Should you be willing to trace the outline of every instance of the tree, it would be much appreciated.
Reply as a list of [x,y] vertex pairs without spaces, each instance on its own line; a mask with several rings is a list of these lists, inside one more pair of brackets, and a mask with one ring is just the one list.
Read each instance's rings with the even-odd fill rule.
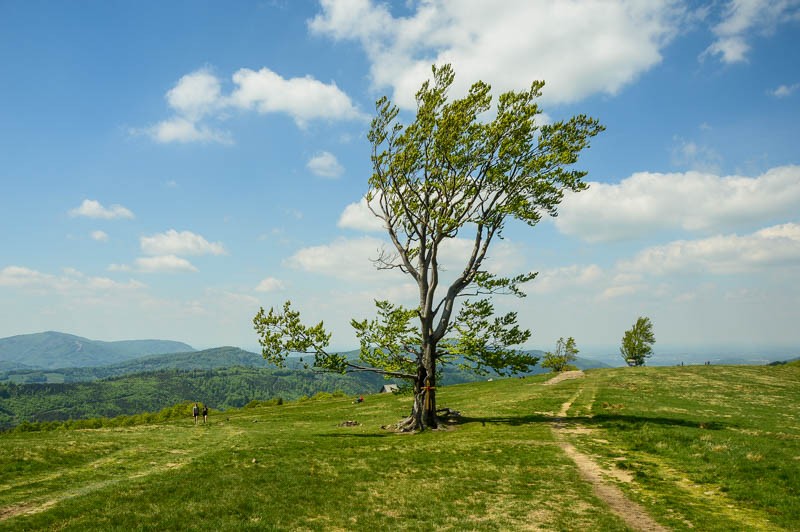
[[542,363],[542,367],[552,369],[553,372],[561,372],[570,369],[575,369],[570,363],[576,360],[579,351],[576,347],[574,337],[570,337],[565,341],[562,336],[557,342],[556,347],[554,352],[546,352]]
[[[378,300],[376,319],[351,322],[361,345],[358,362],[328,351],[330,336],[321,323],[306,327],[288,301],[281,310],[260,311],[254,319],[264,357],[280,365],[289,352],[313,353],[315,367],[338,371],[372,371],[412,382],[414,398],[411,415],[397,426],[405,431],[437,426],[435,387],[437,367],[454,362],[481,374],[494,370],[504,374],[528,370],[538,359],[512,347],[526,342],[531,332],[519,328],[515,312],[495,317],[492,295],[501,294],[525,295],[518,286],[535,278],[535,272],[504,278],[488,272],[484,264],[491,244],[501,237],[508,221],[515,219],[534,227],[544,215],[555,216],[565,190],[577,192],[588,187],[582,180],[586,172],[570,169],[592,137],[604,129],[596,120],[583,115],[541,126],[536,120],[541,111],[536,102],[545,83],[535,80],[529,90],[503,93],[499,96],[492,121],[480,116],[491,109],[490,86],[478,80],[464,98],[448,100],[447,93],[455,77],[451,66],[433,67],[433,76],[416,93],[416,118],[406,127],[398,120],[399,110],[385,96],[376,102],[376,114],[368,134],[373,171],[365,198],[373,214],[384,223],[392,251],[383,250],[373,263],[380,269],[397,269],[414,279],[419,291],[419,304],[413,308]],[[449,282],[443,279],[440,262],[442,245],[465,234],[472,250]]]
[[639,317],[631,329],[625,332],[622,339],[622,344],[620,351],[623,358],[629,366],[643,366],[645,363],[645,359],[652,356],[652,346],[655,342],[655,337],[652,328],[652,323],[648,317]]

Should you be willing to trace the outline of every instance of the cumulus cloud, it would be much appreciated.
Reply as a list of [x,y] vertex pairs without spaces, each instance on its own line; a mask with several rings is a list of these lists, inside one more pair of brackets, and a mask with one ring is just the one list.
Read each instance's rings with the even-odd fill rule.
[[220,105],[221,95],[220,81],[209,69],[203,68],[182,77],[174,87],[167,92],[166,98],[170,106],[182,116],[196,120],[211,112]]
[[308,23],[311,32],[338,40],[354,40],[361,44],[371,64],[370,73],[376,89],[392,88],[392,101],[406,108],[414,108],[414,95],[422,82],[430,76],[430,64],[452,63],[458,75],[455,91],[462,94],[471,82],[481,79],[492,84],[496,91],[528,89],[534,79],[545,79],[545,100],[556,102],[572,102],[598,92],[613,94],[661,61],[661,51],[678,32],[680,20],[687,14],[680,4],[671,0],[640,2],[563,2],[520,0],[495,3],[478,0],[433,0],[415,3],[409,16],[394,16],[385,3],[368,0],[322,0],[320,12]]
[[629,261],[622,261],[619,265],[620,271],[636,273],[642,275],[662,275],[690,273],[731,274],[753,272],[768,268],[788,265],[796,269],[800,264],[800,224],[790,223],[770,227],[742,236],[731,234],[690,241],[684,240],[672,242],[666,245],[651,247],[641,252]]
[[261,292],[268,292],[281,291],[285,289],[285,285],[283,281],[273,277],[267,277],[259,282],[255,290]]
[[637,173],[617,184],[591,183],[588,190],[575,194],[566,195],[555,222],[556,227],[563,233],[577,236],[588,241],[608,241],[639,237],[653,231],[678,228],[690,231],[724,230],[730,226],[767,221],[779,216],[794,215],[800,202],[800,166],[792,165],[774,168],[757,177],[728,176],[724,177],[698,172],[665,174],[655,173]]
[[95,241],[104,242],[108,241],[109,237],[108,234],[101,230],[95,230],[90,233],[90,237]]
[[366,198],[362,197],[360,201],[352,203],[347,205],[341,215],[337,223],[338,227],[368,232],[384,232],[385,228],[383,220],[375,216],[369,208]]
[[254,109],[260,113],[285,113],[291,116],[300,127],[304,127],[307,122],[314,119],[340,120],[361,118],[362,116],[345,93],[339,89],[335,83],[325,84],[309,76],[286,79],[265,67],[257,71],[244,68],[237,71],[232,78],[237,87],[227,101],[233,106],[242,109]]
[[382,249],[386,248],[386,243],[382,240],[368,236],[354,239],[338,238],[329,244],[307,247],[299,250],[286,261],[287,266],[311,273],[321,274],[348,281],[376,281],[386,277],[385,273],[377,271],[370,260],[378,257]]
[[104,207],[101,203],[95,200],[85,199],[80,206],[69,211],[69,215],[73,217],[82,217],[106,219],[115,219],[124,218],[131,219],[135,217],[129,209],[117,204],[112,205],[108,208]]
[[222,81],[209,68],[203,68],[181,77],[174,87],[167,92],[165,97],[174,116],[142,129],[133,129],[131,133],[145,133],[159,143],[170,143],[213,142],[231,145],[233,141],[231,133],[220,129],[214,123],[226,118],[230,110],[243,111],[253,110],[259,113],[281,113],[290,115],[299,127],[305,127],[312,120],[341,120],[360,119],[365,117],[355,106],[347,95],[333,82],[326,84],[309,76],[286,79],[266,67],[256,71],[245,68],[240,69],[233,74],[232,81],[235,87],[229,95],[222,94]]
[[200,125],[194,121],[179,116],[160,122],[145,131],[155,140],[161,143],[168,143],[175,142],[180,143],[203,142],[215,142],[223,144],[232,144],[232,138],[229,132],[217,130],[204,125]]
[[137,270],[144,273],[170,273],[193,272],[199,271],[188,260],[174,255],[161,255],[159,256],[145,257],[137,258],[135,262]]
[[746,61],[751,47],[748,41],[752,38],[753,34],[768,34],[773,32],[778,24],[800,20],[800,4],[795,0],[729,0],[724,6],[724,11],[720,20],[712,29],[716,39],[701,55],[701,59],[710,56],[717,56],[725,63],[731,64]]
[[329,152],[323,151],[310,159],[306,165],[309,170],[314,174],[321,177],[334,179],[340,177],[344,171],[344,169],[335,156]]
[[173,229],[166,231],[166,232],[149,236],[141,236],[140,241],[141,249],[145,254],[152,255],[225,255],[226,251],[223,245],[219,242],[215,243],[208,242],[205,238],[189,231],[183,231],[179,232]]
[[784,98],[790,96],[800,88],[800,83],[796,83],[791,85],[781,85],[772,91],[771,92],[772,95],[777,98]]

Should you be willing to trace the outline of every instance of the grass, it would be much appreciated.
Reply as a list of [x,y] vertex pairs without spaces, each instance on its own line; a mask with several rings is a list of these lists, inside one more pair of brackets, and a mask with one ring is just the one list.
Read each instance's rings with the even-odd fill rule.
[[[403,436],[379,428],[404,416],[410,409],[410,396],[368,396],[363,404],[336,397],[252,408],[212,415],[208,425],[193,426],[191,419],[128,427],[4,434],[0,436],[0,530],[245,530],[422,530],[627,530],[623,522],[599,499],[555,441],[551,422],[563,403],[575,397],[566,434],[575,447],[596,459],[610,473],[630,473],[632,482],[618,482],[629,497],[643,505],[659,522],[672,529],[789,530],[800,527],[800,457],[799,366],[773,367],[629,368],[588,372],[586,378],[543,387],[545,376],[458,385],[439,389],[438,403],[463,414],[448,430]],[[340,426],[353,419],[357,426]]]

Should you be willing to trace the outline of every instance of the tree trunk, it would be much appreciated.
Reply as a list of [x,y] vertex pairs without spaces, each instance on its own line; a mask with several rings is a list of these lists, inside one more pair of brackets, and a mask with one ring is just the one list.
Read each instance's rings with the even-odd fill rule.
[[433,429],[438,428],[438,418],[436,414],[436,387],[435,364],[433,357],[423,357],[430,362],[424,365],[420,365],[414,384],[414,400],[411,415],[398,423],[397,428],[404,432],[418,432],[429,428]]

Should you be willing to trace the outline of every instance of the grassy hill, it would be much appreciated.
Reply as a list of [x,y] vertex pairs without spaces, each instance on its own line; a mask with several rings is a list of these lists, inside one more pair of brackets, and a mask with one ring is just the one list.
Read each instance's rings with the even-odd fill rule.
[[98,341],[59,332],[50,331],[46,332],[14,336],[0,339],[0,360],[7,369],[21,365],[29,367],[50,369],[57,368],[106,365],[150,354],[195,351],[190,345],[179,342],[160,340],[135,340],[108,342]]
[[695,366],[591,370],[582,378],[545,386],[546,375],[440,387],[438,405],[460,411],[446,430],[404,436],[380,428],[408,414],[411,398],[402,396],[370,396],[359,405],[344,397],[212,414],[208,425],[194,426],[189,416],[161,423],[116,428],[0,433],[0,529],[345,530],[578,530],[629,530],[623,515],[613,512],[605,494],[595,489],[574,458],[576,452],[598,466],[600,480],[615,487],[631,506],[638,506],[667,530],[797,530],[800,520],[800,363],[775,366]]

